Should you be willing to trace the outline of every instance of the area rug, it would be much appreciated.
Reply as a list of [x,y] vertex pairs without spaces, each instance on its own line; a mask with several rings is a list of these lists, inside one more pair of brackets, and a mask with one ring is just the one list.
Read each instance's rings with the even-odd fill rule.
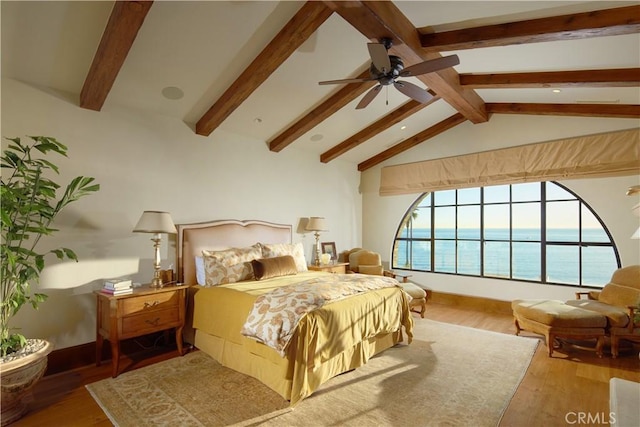
[[480,330],[416,318],[413,344],[398,345],[371,359],[365,366],[331,379],[312,395],[292,409],[280,396],[256,380],[221,366],[202,352],[196,352],[88,385],[87,389],[116,426],[279,426],[496,426],[525,374],[539,340]]

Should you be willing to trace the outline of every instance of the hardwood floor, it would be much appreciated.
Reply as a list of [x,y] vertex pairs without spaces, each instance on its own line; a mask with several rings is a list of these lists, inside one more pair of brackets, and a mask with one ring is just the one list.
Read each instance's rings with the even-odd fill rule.
[[[640,361],[637,347],[628,350],[617,359],[611,359],[608,354],[600,360],[592,351],[573,349],[556,351],[553,358],[548,357],[545,345],[542,341],[522,382],[504,415],[500,425],[512,427],[526,426],[609,425],[609,378],[617,377],[640,382]],[[110,376],[111,366],[108,362],[97,368],[93,365],[45,377],[36,387],[29,413],[13,426],[111,426],[110,422],[84,386],[90,383]],[[457,306],[429,303],[425,318],[508,334],[514,334],[512,318],[509,314],[489,312]],[[176,351],[168,351],[145,359],[133,360],[125,356],[120,360],[121,369],[130,370],[177,356]],[[579,418],[589,422],[578,422]]]

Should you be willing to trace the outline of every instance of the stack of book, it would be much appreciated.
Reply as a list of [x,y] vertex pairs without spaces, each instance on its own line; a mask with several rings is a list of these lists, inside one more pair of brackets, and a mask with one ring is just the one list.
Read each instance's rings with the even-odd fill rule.
[[123,278],[118,278],[114,279],[109,279],[105,281],[103,287],[102,292],[112,295],[120,295],[129,294],[133,292],[132,282],[131,279]]

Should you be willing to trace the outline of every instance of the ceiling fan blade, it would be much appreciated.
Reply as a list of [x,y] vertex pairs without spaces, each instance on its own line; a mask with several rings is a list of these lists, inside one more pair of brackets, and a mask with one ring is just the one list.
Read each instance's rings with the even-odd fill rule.
[[426,61],[410,66],[406,68],[400,73],[400,77],[404,77],[420,75],[429,73],[457,65],[460,63],[459,59],[457,55],[452,55],[444,57]]
[[355,83],[360,83],[374,80],[376,79],[370,78],[355,78],[351,79],[343,79],[337,80],[323,81],[319,82],[319,85],[342,84]]
[[357,103],[356,109],[362,109],[366,107],[380,92],[382,86],[378,84],[375,87],[368,91],[358,104]]
[[426,103],[430,101],[433,97],[429,92],[412,83],[403,81],[394,82],[394,86],[398,91],[420,103]]
[[378,43],[368,43],[368,48],[371,59],[374,66],[377,70],[386,74],[391,70],[391,65],[388,53],[386,48],[384,44]]

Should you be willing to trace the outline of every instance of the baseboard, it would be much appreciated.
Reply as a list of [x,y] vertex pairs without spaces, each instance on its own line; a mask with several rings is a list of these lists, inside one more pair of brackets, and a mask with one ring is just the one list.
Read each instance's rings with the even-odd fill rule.
[[[91,342],[76,346],[55,350],[49,354],[47,368],[45,376],[91,365],[95,365],[96,361],[96,342]],[[175,341],[166,343],[158,344],[167,336],[161,332],[135,338],[121,341],[120,350],[120,354],[124,356],[131,356],[132,358],[145,357],[145,354],[155,354],[172,351],[176,348]],[[103,348],[101,359],[102,363],[111,363],[111,351],[109,341],[105,341]]]
[[430,291],[430,296],[429,303],[448,305],[463,308],[471,309],[485,312],[494,313],[512,314],[511,303],[510,301],[506,301],[496,300],[488,298],[456,294],[447,293],[436,291]]

